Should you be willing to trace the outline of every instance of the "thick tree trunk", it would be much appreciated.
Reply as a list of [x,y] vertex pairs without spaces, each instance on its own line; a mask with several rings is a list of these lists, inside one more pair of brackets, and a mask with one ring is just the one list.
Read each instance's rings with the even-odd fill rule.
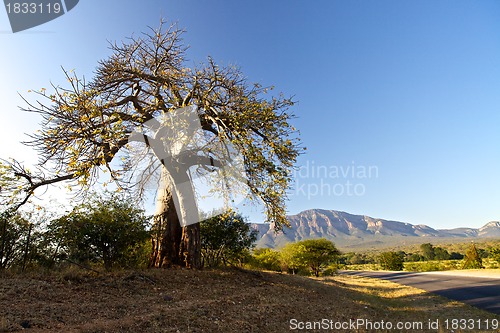
[[201,268],[201,250],[200,231],[200,227],[199,222],[182,228],[183,230],[181,242],[181,246],[180,251],[183,257],[186,267],[191,268]]
[[[175,190],[175,185],[170,185],[160,187],[158,195],[157,208],[154,220],[152,243],[152,252],[149,267],[162,267],[166,268],[174,266],[193,268],[198,269],[202,267],[201,262],[201,252],[200,229],[199,223],[189,224],[183,227],[181,225],[179,216],[185,220],[192,221],[198,213],[195,201],[193,207],[194,193],[191,188],[187,196],[176,197]],[[183,211],[178,215],[175,204],[175,200],[180,200],[176,203]]]
[[180,244],[182,236],[182,230],[174,203],[174,199],[170,190],[168,187],[160,190],[157,206],[156,214],[154,218],[154,222],[152,242],[152,254],[150,260],[150,267],[162,267],[167,268],[173,266],[183,266],[183,262],[180,253]]

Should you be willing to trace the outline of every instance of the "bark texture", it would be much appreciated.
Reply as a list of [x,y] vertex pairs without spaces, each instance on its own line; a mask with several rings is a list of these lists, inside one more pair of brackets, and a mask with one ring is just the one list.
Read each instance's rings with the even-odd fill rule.
[[182,258],[180,256],[180,244],[182,236],[182,229],[178,217],[171,191],[167,188],[161,190],[156,214],[154,218],[154,222],[152,242],[152,252],[149,267],[162,267],[166,268],[174,266],[183,266]]
[[[167,268],[175,266],[198,269],[202,268],[201,255],[201,251],[200,228],[199,223],[192,224],[182,227],[180,221],[179,216],[174,203],[175,197],[171,186],[164,186],[159,188],[157,207],[154,222],[152,242],[152,252],[149,265],[150,267]],[[181,199],[180,207],[186,207],[182,201],[186,201]],[[190,216],[193,212],[187,212]],[[186,212],[180,214],[186,215]]]

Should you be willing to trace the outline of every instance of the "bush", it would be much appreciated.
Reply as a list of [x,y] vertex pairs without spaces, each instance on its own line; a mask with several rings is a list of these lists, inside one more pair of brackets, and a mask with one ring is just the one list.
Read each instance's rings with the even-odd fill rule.
[[337,263],[334,263],[329,265],[322,271],[322,275],[325,276],[332,276],[336,275],[338,271],[343,265],[341,265]]
[[441,247],[435,247],[434,250],[434,259],[437,260],[447,260],[451,259],[451,256],[449,252],[445,249]]
[[231,264],[236,264],[241,265],[246,262],[251,258],[249,251],[252,247],[257,237],[257,231],[252,229],[242,216],[233,212],[222,214],[201,222],[200,226],[201,244],[202,259],[205,266],[212,267]]
[[424,259],[425,258],[421,255],[417,253],[409,253],[411,254],[407,254],[405,260],[407,262],[414,262],[423,261]]
[[460,253],[456,252],[452,252],[450,255],[450,259],[453,260],[460,260],[464,258],[464,255]]
[[29,222],[18,213],[12,216],[8,216],[5,213],[0,220],[0,269],[6,269],[12,267],[13,265],[21,263],[26,253],[26,246],[29,235],[31,231],[31,226]]
[[496,261],[496,262],[500,264],[500,248],[493,248],[489,251],[490,253],[490,258],[491,258]]
[[424,260],[428,261],[430,260],[434,260],[435,256],[435,250],[432,244],[428,243],[424,243],[426,244],[421,244],[420,248],[422,252],[424,259]]
[[257,268],[266,270],[275,271],[281,271],[280,258],[280,253],[272,249],[266,248],[262,248],[254,250],[253,254],[252,265]]
[[379,262],[383,270],[384,269],[385,270],[402,271],[404,266],[403,263],[403,258],[401,254],[396,252],[390,251],[392,252],[385,252],[380,254],[379,258]]
[[89,202],[76,207],[72,212],[58,219],[52,221],[49,226],[49,233],[52,238],[53,246],[58,249],[57,254],[59,258],[72,260],[78,263],[102,262],[106,270],[110,270],[114,266],[133,267],[143,260],[144,253],[143,248],[146,241],[149,237],[148,227],[149,219],[144,215],[144,211],[136,208],[131,204],[129,198],[109,193],[106,197],[93,194]]

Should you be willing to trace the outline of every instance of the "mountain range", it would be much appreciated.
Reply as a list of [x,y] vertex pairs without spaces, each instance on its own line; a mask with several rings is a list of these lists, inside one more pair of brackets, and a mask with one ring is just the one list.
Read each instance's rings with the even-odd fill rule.
[[278,248],[290,242],[311,238],[326,238],[334,242],[339,248],[346,249],[353,248],[360,249],[379,248],[385,246],[404,245],[431,242],[455,241],[459,240],[463,241],[486,238],[500,238],[500,221],[492,221],[479,228],[434,229],[426,225],[415,225],[403,222],[386,220],[362,215],[356,215],[334,210],[310,209],[294,215],[286,216],[291,226],[275,234],[274,224],[251,224],[258,232],[257,247],[263,247]]

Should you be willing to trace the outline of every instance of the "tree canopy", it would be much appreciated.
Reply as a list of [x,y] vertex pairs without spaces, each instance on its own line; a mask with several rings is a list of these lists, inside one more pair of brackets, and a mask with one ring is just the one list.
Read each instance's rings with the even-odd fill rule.
[[336,247],[334,243],[326,239],[322,238],[320,239],[308,239],[297,242],[286,244],[284,248],[281,251],[281,257],[285,270],[291,270],[293,274],[300,269],[309,269],[315,276],[319,276],[322,270],[329,264],[338,259],[340,252]]
[[[273,92],[273,88],[248,82],[239,67],[218,64],[210,57],[204,62],[197,65],[188,64],[186,54],[187,48],[182,39],[184,31],[175,25],[167,25],[163,21],[158,28],[110,45],[111,55],[98,63],[94,76],[88,80],[70,71],[64,71],[68,82],[67,86],[52,85],[50,91],[44,88],[35,91],[36,101],[25,99],[24,111],[40,115],[42,119],[41,128],[25,143],[36,150],[41,158],[33,171],[14,159],[0,163],[0,196],[5,214],[10,214],[28,201],[38,188],[65,181],[85,192],[95,184],[101,174],[99,170],[109,173],[110,179],[122,189],[136,192],[141,198],[146,184],[158,175],[157,187],[161,205],[157,221],[155,251],[168,251],[154,258],[156,265],[169,265],[183,258],[186,266],[199,266],[199,224],[189,227],[184,221],[196,222],[193,211],[197,211],[192,180],[195,175],[207,175],[231,161],[231,151],[237,151],[242,161],[241,171],[217,179],[216,190],[244,187],[248,199],[262,203],[268,220],[279,230],[287,224],[285,204],[293,166],[302,149],[295,129],[290,122],[293,116],[288,109],[295,104],[292,99]],[[182,120],[191,121],[188,112],[194,112],[200,130],[179,129],[179,123],[170,121],[179,114],[184,114]],[[185,136],[196,137],[196,144],[180,142]],[[160,246],[163,241],[169,242],[173,246]]]
[[[15,183],[7,192],[10,199],[15,198],[15,203],[23,202],[36,188],[63,180],[74,181],[87,188],[96,182],[99,166],[110,171],[112,178],[126,188],[134,185],[126,175],[134,171],[134,162],[127,153],[130,137],[141,125],[162,115],[187,106],[196,105],[199,118],[205,134],[224,144],[232,144],[243,154],[248,186],[254,198],[260,198],[265,206],[268,218],[278,226],[286,224],[284,205],[291,169],[300,151],[294,129],[288,122],[293,116],[286,110],[295,103],[289,98],[267,94],[271,89],[248,82],[238,67],[218,65],[211,57],[204,63],[191,67],[186,66],[186,47],[182,40],[183,30],[174,25],[167,26],[163,21],[159,28],[110,46],[113,55],[99,62],[93,78],[89,81],[73,73],[64,71],[70,86],[62,87],[53,85],[51,94],[45,88],[35,92],[38,97],[37,102],[30,102],[26,99],[27,106],[22,109],[42,116],[41,129],[34,134],[26,144],[33,146],[40,154],[39,169],[32,173],[17,162],[3,163]],[[153,141],[162,139],[162,132],[148,135],[149,148],[153,147]],[[119,152],[123,150],[121,168],[112,163]],[[199,157],[217,159],[208,151],[201,151]],[[154,160],[155,165],[169,162]]]

